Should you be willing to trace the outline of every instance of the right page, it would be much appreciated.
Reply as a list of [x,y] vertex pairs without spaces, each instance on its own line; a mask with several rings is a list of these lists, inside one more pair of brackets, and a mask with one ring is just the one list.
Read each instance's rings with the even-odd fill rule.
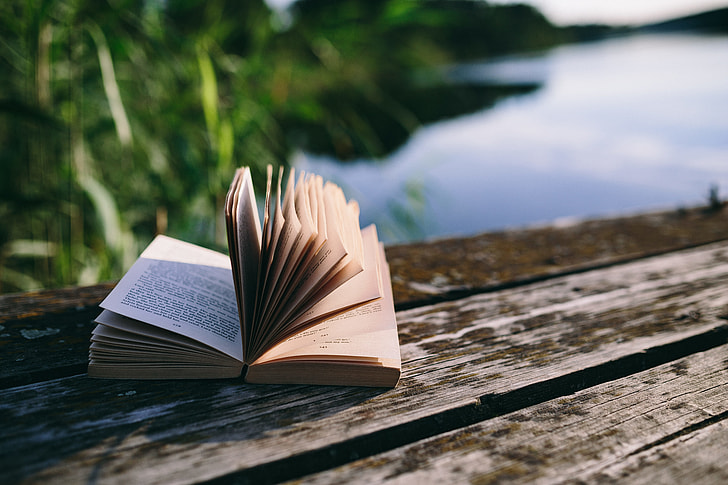
[[378,263],[382,297],[369,303],[321,322],[278,344],[257,359],[251,366],[281,362],[288,362],[305,360],[368,363],[400,368],[400,353],[389,271],[381,244],[377,244]]

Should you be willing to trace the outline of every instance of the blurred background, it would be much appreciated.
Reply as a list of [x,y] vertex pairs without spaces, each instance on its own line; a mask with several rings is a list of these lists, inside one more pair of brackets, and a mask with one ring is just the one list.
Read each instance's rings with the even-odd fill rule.
[[362,224],[377,223],[382,239],[389,244],[586,217],[707,204],[721,199],[721,187],[728,187],[728,1],[698,0],[533,0],[529,3],[442,0],[4,0],[0,10],[0,293],[91,283],[119,278],[157,232],[226,251],[222,204],[235,167],[250,165],[260,193],[265,164],[293,166],[334,180],[360,202]]

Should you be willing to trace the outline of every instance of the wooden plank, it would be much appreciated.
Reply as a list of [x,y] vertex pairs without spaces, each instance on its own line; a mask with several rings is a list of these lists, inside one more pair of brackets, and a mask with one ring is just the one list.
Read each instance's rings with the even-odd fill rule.
[[278,386],[249,386],[237,381],[179,382],[98,381],[78,376],[0,391],[0,412],[9,418],[0,432],[0,472],[10,479],[27,478],[31,481],[83,481],[103,478],[112,482],[185,483],[227,475],[250,479],[316,471],[399,446],[410,440],[434,435],[490,417],[512,407],[523,407],[617,378],[620,373],[629,373],[726,341],[728,333],[725,323],[728,300],[728,244],[723,243],[601,270],[398,313],[405,375],[395,390]]
[[659,212],[620,217],[551,224],[540,227],[518,228],[466,237],[440,239],[427,242],[387,247],[387,256],[392,270],[393,292],[399,308],[415,306],[420,302],[431,302],[440,298],[460,297],[481,290],[521,281],[531,281],[557,274],[579,271],[599,265],[607,265],[703,244],[728,239],[728,210],[725,205],[720,209],[698,208]]
[[38,317],[82,309],[88,307],[97,305],[113,287],[115,283],[104,283],[96,285],[83,287],[78,287],[0,295],[0,325],[8,321]]
[[100,312],[98,304],[113,286],[110,282],[94,286],[41,291],[0,296],[0,346],[3,350],[0,356],[0,389],[60,377],[84,373],[86,368],[90,333],[94,326],[93,320]]
[[0,324],[0,344],[2,351],[0,370],[0,389],[56,378],[85,373],[87,368],[89,340],[94,325],[93,321],[100,312],[97,306],[89,306],[62,312],[7,320]]
[[[516,228],[464,237],[445,238],[429,241],[388,246],[386,250],[391,269],[395,302],[401,306],[428,300],[435,296],[456,292],[475,290],[602,265],[612,264],[728,239],[728,209],[724,203],[723,209],[691,208],[618,217],[555,223],[536,227]],[[6,320],[62,312],[98,304],[115,283],[102,283],[94,286],[45,290],[19,294],[0,295],[0,325]]]
[[728,478],[728,461],[726,457],[728,438],[728,371],[726,365],[727,345],[554,400],[358,461],[345,466],[306,478],[305,482],[315,484],[344,483],[503,483],[579,483],[682,484],[686,483],[723,484]]
[[[728,227],[725,223],[725,212],[710,212],[694,210],[683,213],[658,213],[627,218],[585,222],[572,227],[550,227],[481,235],[477,237],[388,248],[394,288],[400,287],[397,305],[404,306],[425,295],[421,292],[415,295],[401,285],[405,281],[413,281],[421,291],[423,282],[440,281],[443,267],[461,275],[470,274],[469,278],[439,287],[439,294],[461,291],[468,294],[482,285],[487,287],[512,286],[528,275],[535,275],[537,279],[553,272],[566,271],[578,272],[590,264],[610,264],[622,257],[632,257],[647,252],[648,245],[663,241],[653,251],[663,250],[671,244],[690,244],[710,238],[719,238]],[[52,378],[74,375],[84,371],[87,359],[87,342],[98,310],[97,306],[114,284],[105,283],[97,286],[42,291],[22,294],[0,295],[0,344],[4,350],[0,358],[0,389]],[[543,250],[569,252],[571,256],[558,259],[564,264],[543,266],[539,263]],[[617,238],[605,238],[596,250],[593,241],[619,230]],[[631,241],[617,246],[623,250],[611,248],[610,240]],[[645,236],[649,233],[661,235],[656,241]],[[511,268],[504,272],[498,268]]]
[[728,449],[728,422],[725,413],[708,426],[697,425],[695,430],[688,428],[685,433],[681,433],[673,439],[669,439],[665,443],[654,446],[643,452],[633,454],[596,472],[587,478],[587,482],[608,479],[612,479],[616,482],[624,482],[624,477],[629,477],[629,482],[634,485],[670,484],[679,485],[689,483],[695,485],[722,485],[728,483],[728,461],[725,454]]

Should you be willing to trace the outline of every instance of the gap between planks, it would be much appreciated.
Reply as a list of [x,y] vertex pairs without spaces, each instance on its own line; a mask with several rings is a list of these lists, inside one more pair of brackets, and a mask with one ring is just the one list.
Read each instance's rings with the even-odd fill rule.
[[451,483],[532,483],[536,485],[602,483],[629,483],[634,485],[669,484],[721,485],[728,482],[728,467],[724,458],[728,441],[728,389],[725,385],[728,369],[725,357],[728,347],[724,345],[614,381],[540,404],[521,412],[515,412],[417,442],[343,466],[305,477],[305,481],[312,484],[389,482],[406,484],[420,481]]
[[625,356],[608,362],[519,388],[500,394],[488,394],[480,397],[475,404],[462,406],[354,438],[350,440],[221,476],[206,483],[277,483],[324,471],[426,439],[518,411],[666,364],[728,343],[728,324],[685,339],[647,349],[642,352]]
[[[368,415],[359,413],[361,420],[346,421],[343,427],[356,426],[361,438],[348,438],[336,444],[319,440],[322,451],[318,453],[306,444],[294,445],[295,435],[284,429],[263,440],[247,440],[276,465],[269,466],[244,459],[246,446],[208,448],[205,469],[198,477],[224,476],[222,481],[279,481],[286,478],[277,472],[286,466],[293,478],[301,477],[309,470],[327,470],[339,463],[350,463],[362,457],[375,456],[381,450],[398,450],[398,441],[409,445],[420,436],[432,436],[448,429],[460,430],[469,423],[477,423],[513,409],[530,409],[528,399],[538,403],[553,395],[560,396],[635,371],[673,360],[681,355],[716,345],[727,338],[724,287],[727,265],[726,244],[709,250],[687,253],[604,271],[590,277],[579,275],[557,284],[540,284],[526,291],[506,291],[496,299],[491,295],[448,308],[423,309],[403,314],[405,334],[409,331],[411,341],[403,347],[411,362],[418,362],[418,366],[410,365],[406,385],[390,397],[394,407],[386,407],[391,415],[384,426],[369,426]],[[561,367],[562,377],[548,377],[528,358],[524,366],[539,376],[520,379],[521,385],[477,385],[465,379],[455,381],[439,379],[444,372],[448,378],[453,362],[460,366],[463,349],[478,356],[485,346],[498,355],[500,347],[524,344],[521,336],[535,332],[538,342],[547,343],[565,331],[582,328],[583,306],[590,308],[590,320],[642,303],[629,297],[629,287],[641,289],[637,293],[660,302],[656,323],[640,318],[622,322],[624,336],[631,336],[631,325],[642,329],[643,323],[667,337],[675,332],[689,332],[690,337],[677,337],[678,343],[668,344],[661,337],[637,346],[614,339],[619,333],[606,337],[598,331],[597,336],[605,345],[598,354],[600,363],[579,364],[583,349],[580,342],[559,344],[559,358],[569,358],[572,364]],[[200,458],[200,452],[205,453],[205,447],[189,446],[181,452],[175,452],[157,437],[151,442],[125,446],[115,461],[106,462],[106,450],[100,458],[93,454],[99,450],[90,448],[63,465],[83,475],[84,466],[105,466],[121,480],[128,478],[118,473],[127,466],[126,472],[135,471],[140,453],[153,457],[148,462],[153,468],[142,470],[151,473],[165,469],[167,480],[177,471],[186,483],[191,480],[188,470],[178,465],[186,458]],[[501,317],[496,329],[499,336],[496,340],[488,324],[510,301],[523,325],[504,325]],[[448,338],[444,360],[438,347],[419,347],[428,331]],[[131,416],[124,418],[135,420],[138,412],[157,414],[158,404],[152,403],[137,410],[136,404],[130,403]],[[443,390],[434,398],[426,384],[433,382],[431,368],[435,368],[435,379],[446,385],[434,387]],[[304,425],[301,429],[305,441],[326,435],[326,428],[311,434]],[[417,412],[408,414],[408,410],[426,406],[431,403],[431,418]],[[545,311],[532,312],[545,304],[555,319],[541,319]],[[463,322],[475,333],[469,337],[460,333]],[[153,420],[144,420],[139,439],[147,439],[145,428]],[[421,333],[422,316],[433,328]],[[117,438],[116,430],[112,429],[99,438]],[[700,315],[688,317],[686,312],[693,309],[702,312],[705,322]],[[174,411],[187,404],[168,400]],[[232,471],[230,466],[245,467],[249,462],[247,471]],[[469,392],[465,398],[457,393],[464,385]],[[85,415],[80,415],[69,405],[63,409],[70,409],[81,419],[90,419]],[[208,464],[218,457],[222,468]],[[412,419],[413,425],[400,425],[403,419]],[[562,314],[567,306],[575,319]],[[51,426],[46,431],[57,432],[64,429]],[[285,456],[280,450],[285,446],[292,446]],[[509,358],[500,363],[510,369]],[[248,391],[264,395],[265,389]],[[189,441],[189,431],[179,435]],[[245,415],[245,411],[237,409],[234,415]],[[673,329],[674,319],[682,330]],[[709,320],[713,331],[705,331]],[[613,353],[623,347],[626,352]],[[583,302],[574,306],[571,300]],[[258,406],[248,401],[245,406]],[[78,423],[85,431],[87,424]],[[193,392],[186,397],[196,399]],[[190,418],[184,411],[180,417]],[[116,408],[120,416],[124,409]]]

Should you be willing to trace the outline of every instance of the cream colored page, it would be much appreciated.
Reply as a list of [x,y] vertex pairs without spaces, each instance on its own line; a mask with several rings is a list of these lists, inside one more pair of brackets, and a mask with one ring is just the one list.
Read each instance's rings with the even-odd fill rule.
[[306,179],[302,171],[295,189],[294,207],[299,225],[298,234],[285,263],[284,270],[281,274],[276,291],[278,296],[271,302],[267,317],[273,325],[277,321],[277,317],[289,306],[295,305],[301,299],[297,293],[302,278],[307,272],[306,268],[316,250],[315,242],[318,234],[312,218],[311,209],[311,202],[309,196],[309,186],[311,182],[311,178]]
[[333,207],[336,220],[336,224],[346,250],[357,263],[361,264],[363,258],[361,237],[359,219],[359,207],[357,202],[353,200],[347,203],[346,199],[341,188],[331,183],[327,183],[326,186],[328,197],[327,204]]
[[297,357],[309,356],[317,359],[336,358],[350,359],[359,357],[365,360],[373,359],[385,361],[393,365],[400,365],[400,354],[389,271],[385,260],[383,247],[379,246],[379,258],[382,280],[383,294],[382,298],[318,324],[276,346],[254,362],[260,364],[281,359],[293,359]]
[[267,325],[270,318],[276,311],[277,307],[285,298],[284,291],[295,269],[294,263],[298,261],[304,246],[308,243],[311,235],[311,229],[310,225],[304,227],[299,218],[296,207],[294,180],[295,173],[292,169],[287,183],[282,211],[283,218],[285,222],[280,233],[280,238],[276,245],[276,253],[270,276],[271,280],[269,288],[270,295],[265,306],[263,323]]
[[323,185],[322,180],[319,176],[316,180],[317,204],[317,215],[319,236],[316,241],[318,251],[308,264],[309,270],[304,275],[297,289],[298,303],[303,301],[320,287],[322,282],[331,276],[332,271],[342,267],[349,260],[338,223],[339,219],[334,201],[331,194],[333,184],[327,182],[328,190]]
[[294,274],[293,277],[297,282],[305,271],[301,266],[306,264],[318,248],[317,243],[319,237],[319,233],[316,225],[315,216],[312,211],[315,206],[315,201],[311,201],[310,191],[313,181],[312,177],[305,177],[302,172],[295,190],[295,209],[299,219],[301,226],[300,232],[302,237],[301,242],[292,260],[295,264],[292,269]]
[[301,230],[301,224],[295,209],[294,186],[294,179],[295,173],[292,169],[285,190],[282,214],[284,222],[276,246],[277,253],[275,258],[273,276],[275,285],[284,279],[291,268],[286,267],[286,263],[300,241],[299,235]]
[[267,253],[267,260],[263,265],[265,269],[263,291],[258,297],[260,304],[256,318],[257,321],[267,310],[278,275],[276,270],[281,268],[275,264],[280,259],[281,248],[285,243],[283,239],[285,235],[285,219],[281,204],[281,188],[283,173],[280,168],[277,184],[275,203],[273,210],[273,214],[270,219],[271,231],[271,237],[269,249]]
[[309,185],[309,179],[306,179],[302,172],[295,190],[295,210],[301,225],[301,232],[303,236],[302,244],[295,259],[298,263],[303,255],[303,251],[307,249],[308,245],[316,238],[318,234],[316,230],[311,211],[311,204],[308,187]]
[[207,249],[164,236],[158,236],[150,245],[101,304],[104,309],[199,341],[237,359],[242,361],[242,341],[230,261],[227,256]]
[[336,225],[335,221],[329,223],[328,219],[334,217],[335,209],[326,205],[324,197],[324,188],[322,178],[315,175],[313,182],[314,186],[317,227],[318,235],[314,243],[315,254],[306,259],[306,268],[300,279],[292,290],[292,298],[285,302],[283,310],[277,316],[282,322],[293,318],[302,304],[313,296],[319,293],[326,282],[330,281],[335,272],[341,269],[349,259],[340,235],[339,231],[335,229]]
[[365,258],[364,270],[355,275],[320,300],[293,322],[291,326],[301,325],[307,321],[315,320],[349,306],[360,304],[380,297],[382,293],[381,278],[378,269],[378,253],[379,245],[375,226],[371,225],[362,230]]
[[281,338],[308,326],[315,322],[380,297],[381,291],[376,266],[377,258],[376,254],[377,242],[375,226],[370,226],[372,238],[369,271],[364,271],[364,265],[351,263],[337,270],[334,276],[321,284],[309,298],[305,300],[301,297],[293,299],[284,310],[276,318],[276,324],[270,327],[268,334],[269,338],[261,343],[261,350],[277,341]]

